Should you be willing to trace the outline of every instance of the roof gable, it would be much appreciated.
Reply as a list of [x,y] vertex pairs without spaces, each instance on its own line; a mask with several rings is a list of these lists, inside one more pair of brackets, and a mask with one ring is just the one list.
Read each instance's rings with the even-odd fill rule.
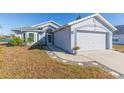
[[14,31],[36,31],[34,32],[39,31],[41,32],[45,30],[43,29],[47,29],[50,28],[55,30],[56,29],[61,27],[62,26],[57,23],[53,21],[48,21],[43,23],[37,24],[29,27],[25,27],[15,28],[11,30]]
[[51,20],[51,21],[44,22],[39,24],[33,25],[32,27],[40,28],[41,27],[49,26],[53,26],[55,28],[59,28],[61,25]]
[[88,19],[84,21],[82,21],[78,23],[71,26],[72,31],[73,30],[76,29],[77,30],[88,31],[92,31],[105,32],[110,32],[108,31],[113,32],[105,26],[103,26],[105,25],[96,18],[91,18],[89,19]]
[[106,26],[113,31],[116,31],[117,29],[104,18],[99,14],[95,14],[90,16],[74,21],[69,23],[66,25],[71,25],[76,24],[80,22],[84,21],[91,18],[97,18],[99,20]]

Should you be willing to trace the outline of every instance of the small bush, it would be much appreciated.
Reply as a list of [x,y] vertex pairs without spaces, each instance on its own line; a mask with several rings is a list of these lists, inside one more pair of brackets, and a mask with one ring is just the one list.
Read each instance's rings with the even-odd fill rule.
[[18,46],[23,44],[23,39],[22,39],[19,37],[15,37],[11,39],[10,38],[9,44],[13,45],[14,46]]
[[81,48],[77,46],[72,49],[74,50],[79,50]]
[[32,41],[33,43],[33,39],[34,38],[31,37],[27,38],[27,42],[31,45]]

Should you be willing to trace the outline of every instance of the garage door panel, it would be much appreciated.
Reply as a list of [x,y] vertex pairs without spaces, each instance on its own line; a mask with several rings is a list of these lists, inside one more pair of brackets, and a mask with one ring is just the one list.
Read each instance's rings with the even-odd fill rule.
[[77,44],[80,48],[80,51],[90,50],[105,49],[106,49],[106,34],[104,33],[91,33],[81,32],[77,32]]

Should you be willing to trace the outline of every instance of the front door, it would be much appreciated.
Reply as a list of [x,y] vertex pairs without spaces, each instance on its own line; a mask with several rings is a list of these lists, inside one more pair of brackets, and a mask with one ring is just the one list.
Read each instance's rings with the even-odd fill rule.
[[53,35],[52,34],[48,34],[47,37],[47,45],[52,45],[53,43]]

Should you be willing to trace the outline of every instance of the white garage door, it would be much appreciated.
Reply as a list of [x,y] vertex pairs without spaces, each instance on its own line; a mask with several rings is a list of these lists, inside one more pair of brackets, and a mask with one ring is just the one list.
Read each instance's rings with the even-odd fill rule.
[[77,45],[80,47],[80,51],[90,50],[105,49],[106,49],[106,33],[99,33],[85,32],[77,32]]

